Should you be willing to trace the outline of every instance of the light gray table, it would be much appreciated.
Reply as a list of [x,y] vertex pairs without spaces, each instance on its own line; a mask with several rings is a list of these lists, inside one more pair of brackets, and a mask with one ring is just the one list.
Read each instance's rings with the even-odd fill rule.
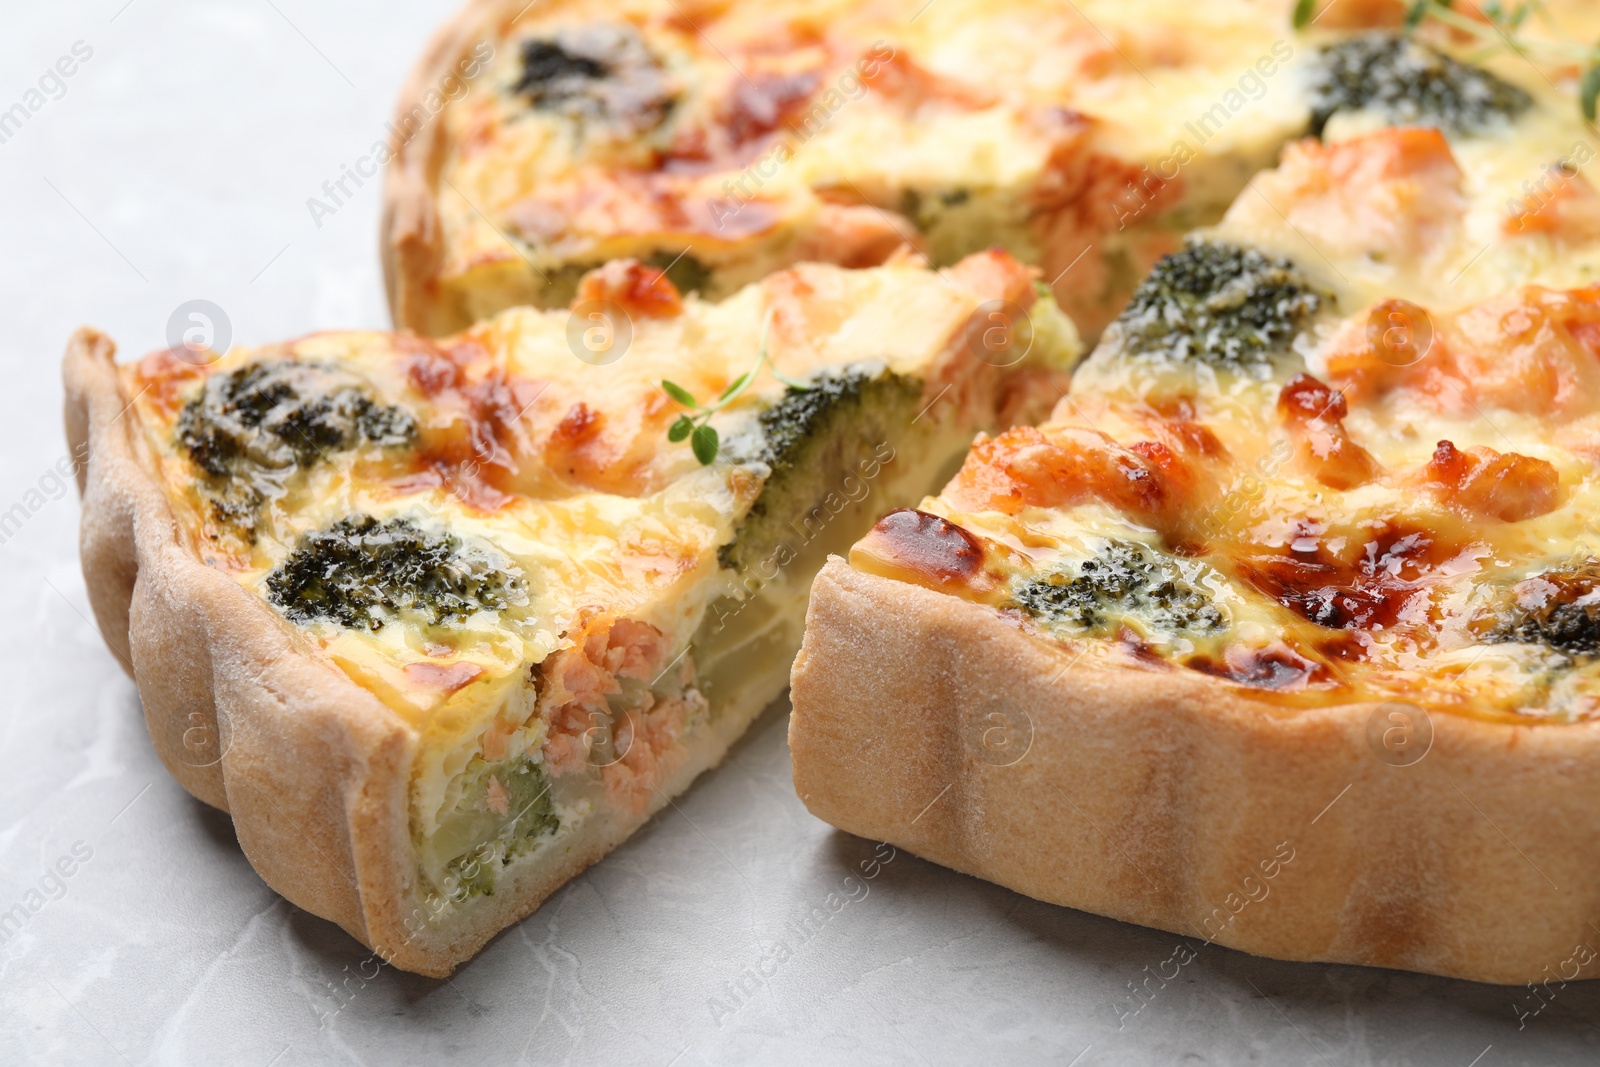
[[810,818],[791,792],[783,707],[771,709],[725,767],[445,983],[383,969],[338,929],[287,904],[260,883],[237,847],[228,820],[182,793],[150,752],[135,691],[91,625],[75,552],[77,505],[52,470],[63,457],[57,358],[72,327],[94,322],[136,353],[161,346],[172,309],[198,297],[225,308],[236,341],[256,344],[321,328],[387,325],[374,249],[376,183],[318,227],[305,202],[379,138],[402,73],[451,0],[100,0],[13,6],[0,45],[0,112],[20,102],[75,44],[92,54],[0,143],[0,291],[3,295],[0,514],[22,504],[26,519],[0,546],[0,912],[22,904],[27,921],[0,946],[0,1063],[294,1063],[701,1063],[1416,1064],[1489,1067],[1600,1062],[1600,988],[1568,987],[1519,1029],[1517,991],[1367,969],[1279,964],[1208,946],[1136,1014],[1129,987],[1172,955],[1177,938],[1041,904],[900,854],[865,881],[859,867],[875,850]]

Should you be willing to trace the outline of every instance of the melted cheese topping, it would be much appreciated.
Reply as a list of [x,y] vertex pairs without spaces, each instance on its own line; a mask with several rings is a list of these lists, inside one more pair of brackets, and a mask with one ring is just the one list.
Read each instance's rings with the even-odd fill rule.
[[1381,120],[1369,115],[1335,116],[1322,142],[1304,141],[1287,146],[1280,167],[1257,175],[1213,232],[1289,257],[1352,308],[1395,296],[1430,306],[1456,306],[1488,298],[1527,279],[1570,288],[1600,281],[1600,141],[1585,127],[1570,95],[1524,80],[1537,103],[1516,121],[1475,136],[1442,137],[1430,129],[1383,137]]
[[442,219],[441,318],[417,328],[455,327],[512,302],[565,303],[576,271],[620,255],[674,262],[713,298],[799,259],[870,265],[907,241],[943,264],[997,243],[1056,277],[1073,268],[1056,295],[1087,331],[1102,326],[1138,275],[1173,244],[1173,232],[1216,217],[1252,173],[1307,122],[1295,72],[1311,52],[1289,31],[1289,0],[1175,3],[1170,0],[1084,0],[1080,3],[887,0],[704,5],[632,0],[600,8],[584,3],[534,5],[496,39],[481,85],[444,110],[445,146],[437,189]]
[[[508,803],[508,771],[482,774],[523,757],[584,789],[555,792],[556,807],[602,803],[585,784],[597,777],[608,803],[638,807],[681,757],[686,737],[718,713],[697,690],[690,646],[712,603],[737,604],[774,577],[751,581],[719,560],[773,476],[761,415],[801,394],[785,382],[821,383],[842,374],[903,383],[905,419],[935,462],[955,460],[975,429],[995,423],[1008,381],[1065,373],[1082,353],[1069,321],[1035,290],[1031,271],[996,252],[935,272],[909,262],[857,272],[811,264],[777,274],[717,305],[680,296],[658,271],[618,262],[586,279],[573,313],[514,310],[437,344],[403,334],[327,333],[260,350],[236,350],[201,366],[164,351],[123,369],[155,470],[197,555],[273,605],[299,637],[409,722],[420,743],[412,803],[425,871],[435,885]],[[398,577],[394,603],[352,607],[318,585],[331,570],[302,556],[310,542],[346,520],[369,523],[368,536],[414,538],[434,553],[431,571]],[[818,496],[771,504],[830,523],[835,498],[894,458],[835,447],[810,454],[840,467],[812,475]],[[660,385],[668,378],[707,404],[751,378],[710,420],[724,448],[707,466],[667,430],[684,413]],[[769,607],[797,630],[808,578],[821,559],[790,566]],[[593,718],[621,702],[632,716],[628,758],[595,763],[595,750],[612,744]],[[494,594],[441,615],[404,599],[454,581]],[[979,342],[998,302],[1029,309],[1032,328]],[[363,589],[377,588],[410,557],[381,557]],[[912,500],[938,476],[908,457],[920,480],[895,491]],[[808,422],[801,432],[840,432]]]
[[[938,274],[911,264],[857,272],[810,264],[772,277],[717,305],[690,297],[659,318],[621,312],[615,323],[632,338],[594,364],[568,338],[586,322],[575,314],[518,309],[437,344],[402,335],[330,332],[262,350],[236,350],[201,367],[163,351],[127,369],[127,384],[168,490],[201,557],[254,590],[305,534],[350,514],[410,515],[464,537],[486,539],[513,559],[530,581],[530,604],[506,619],[469,620],[447,658],[461,657],[488,668],[543,660],[584,606],[600,605],[661,628],[672,648],[681,647],[696,622],[717,567],[715,556],[760,491],[767,467],[759,462],[699,464],[687,442],[670,443],[666,432],[681,410],[659,386],[668,377],[708,403],[751,370],[754,382],[710,421],[728,444],[759,433],[753,419],[785,394],[785,383],[850,368],[932,382],[930,397],[954,380],[1002,377],[1001,368],[976,360],[967,329],[986,302],[1034,300],[1027,271],[1003,256],[985,256]],[[181,412],[208,377],[280,360],[339,367],[364,384],[377,399],[412,412],[420,428],[416,445],[393,454],[369,446],[325,453],[284,490],[269,492],[254,539],[244,539],[208,508],[197,469],[177,433]],[[379,680],[410,663],[429,659],[415,635],[398,626],[369,634],[334,626],[316,638]],[[1079,352],[1069,323],[1045,301],[1032,307],[1039,340],[1007,372],[1069,368]],[[437,728],[437,700],[411,686],[391,701],[415,723]],[[993,417],[946,401],[930,417],[956,426]]]
[[[1138,278],[1191,227],[1213,223],[1249,180],[1312,121],[1309,87],[1323,47],[1370,29],[1398,27],[1404,12],[1399,0],[1334,3],[1307,34],[1290,29],[1292,0],[1087,0],[1067,5],[1048,0],[877,0],[686,6],[669,0],[633,0],[599,9],[585,2],[534,5],[472,55],[479,86],[445,108],[438,194],[443,249],[428,308],[403,309],[415,330],[445,333],[515,303],[564,305],[580,272],[619,255],[672,265],[679,282],[717,299],[783,265],[807,259],[868,266],[907,243],[942,264],[995,244],[1040,267],[1080,329],[1092,337],[1113,318]],[[1498,77],[1531,94],[1552,123],[1522,122],[1516,137],[1541,144],[1540,168],[1573,157],[1576,67],[1501,54],[1485,61]],[[1542,174],[1492,136],[1460,150],[1486,209],[1460,235],[1475,251],[1499,227],[1505,199],[1544,195]],[[1553,0],[1519,31],[1530,39],[1590,40],[1600,32],[1600,15],[1582,0]],[[1461,31],[1429,21],[1418,35],[1435,47],[1475,63],[1485,49]],[[1495,277],[1522,276],[1539,252],[1525,246],[1472,269],[1486,293]],[[1341,114],[1329,134],[1337,139],[1362,126],[1363,117]]]
[[[1568,721],[1600,715],[1600,552],[1593,521],[1600,493],[1600,287],[1580,286],[1600,250],[1600,236],[1576,226],[1505,225],[1504,193],[1513,174],[1538,175],[1554,148],[1584,137],[1569,97],[1560,113],[1536,111],[1522,127],[1452,144],[1432,129],[1366,129],[1290,147],[1281,169],[1261,175],[1207,239],[1289,254],[1294,266],[1325,288],[1319,307],[1287,347],[1259,363],[1146,354],[1127,325],[1113,327],[1045,426],[980,439],[959,476],[916,519],[888,519],[852,552],[855,566],[987,602],[1040,637],[1080,647],[1092,663],[1201,670],[1282,702],[1327,704],[1395,698],[1464,714],[1518,721]],[[1579,167],[1563,194],[1516,215],[1559,212],[1594,195]]]

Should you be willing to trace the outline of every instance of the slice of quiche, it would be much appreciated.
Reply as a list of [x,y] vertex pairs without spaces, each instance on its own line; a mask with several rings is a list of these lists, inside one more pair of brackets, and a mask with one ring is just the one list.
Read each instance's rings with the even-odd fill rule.
[[[1216,228],[1161,262],[1135,293],[1045,424],[981,438],[942,494],[888,516],[817,579],[792,683],[795,787],[813,812],[836,825],[1051,901],[1273,957],[1372,964],[1508,984],[1600,975],[1593,873],[1600,855],[1600,293],[1590,273],[1600,236],[1584,222],[1597,197],[1581,166],[1562,169],[1552,195],[1517,207],[1435,128],[1387,128],[1294,146]],[[1536,155],[1492,166],[1539,175],[1551,160]]]
[[[714,763],[787,683],[810,579],[829,551],[844,550],[885,508],[917,499],[957,467],[975,429],[1029,416],[1082,352],[1071,324],[1013,258],[991,252],[938,273],[910,261],[857,272],[815,264],[779,272],[715,305],[681,295],[659,270],[619,261],[584,279],[578,295],[614,317],[516,310],[437,343],[406,334],[330,333],[222,356],[170,350],[118,367],[109,340],[84,330],[66,356],[69,438],[88,449],[82,547],[88,589],[103,630],[139,685],[154,744],[173,774],[198,798],[232,813],[241,846],[266,882],[301,907],[336,922],[400,968],[441,976],[622,840]],[[990,321],[999,304],[1028,312],[1010,329]]]

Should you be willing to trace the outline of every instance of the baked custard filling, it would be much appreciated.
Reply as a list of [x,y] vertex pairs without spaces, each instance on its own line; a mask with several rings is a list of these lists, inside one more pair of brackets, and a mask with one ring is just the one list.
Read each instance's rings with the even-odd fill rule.
[[1600,203],[1583,167],[1564,175],[1561,196],[1507,206],[1500,182],[1509,165],[1482,152],[1482,136],[1535,162],[1552,142],[1536,121],[1521,132],[1474,133],[1459,142],[1437,127],[1372,128],[1290,146],[1279,169],[1262,174],[1221,223],[1158,264],[1076,374],[1070,391],[1043,425],[980,436],[961,471],[938,496],[884,518],[850,553],[854,567],[984,603],[1025,631],[1073,649],[1086,664],[1206,673],[1271,702],[1300,706],[1393,700],[1505,722],[1577,722],[1600,712],[1600,286],[1593,283],[1600,231],[1582,227],[1579,213]]
[[1248,179],[1311,121],[1303,72],[1316,50],[1291,33],[1288,0],[1173,5],[1169,0],[1084,0],[1080,3],[893,0],[871,4],[791,0],[697,10],[692,27],[672,0],[632,0],[621,4],[507,5],[509,16],[481,46],[476,87],[442,112],[437,197],[441,239],[432,304],[404,321],[418,330],[443,333],[514,303],[565,306],[584,272],[622,255],[662,266],[680,288],[718,300],[787,263],[809,260],[859,267],[879,263],[907,242],[939,266],[995,246],[1041,268],[1062,306],[1088,336],[1098,333],[1150,265],[1194,226],[1215,222]]
[[[261,598],[309,653],[325,659],[403,718],[415,738],[409,813],[418,894],[437,918],[558,869],[572,850],[612,846],[711,764],[786,685],[812,577],[829,552],[845,551],[885,510],[914,501],[953,472],[976,430],[1041,416],[1083,351],[1072,326],[1027,269],[1003,253],[983,253],[938,273],[910,259],[860,272],[810,264],[779,273],[716,304],[681,295],[662,270],[627,261],[586,277],[579,296],[614,308],[610,347],[582,344],[582,315],[519,308],[441,342],[405,334],[323,333],[278,346],[201,358],[162,351],[121,370],[153,471],[196,555]],[[997,334],[995,307],[1015,310]]]
[[[397,319],[424,333],[446,333],[516,303],[565,307],[585,272],[624,255],[666,269],[680,289],[718,300],[772,271],[802,259],[866,267],[908,244],[940,266],[995,246],[1041,268],[1059,303],[1091,340],[1115,317],[1140,279],[1192,229],[1215,224],[1259,171],[1273,165],[1285,143],[1308,134],[1329,140],[1370,125],[1436,126],[1456,142],[1476,141],[1510,198],[1569,155],[1582,130],[1571,84],[1578,69],[1541,71],[1522,55],[1495,55],[1433,21],[1402,33],[1394,4],[1362,4],[1321,14],[1307,31],[1293,29],[1291,0],[1220,0],[1188,5],[1159,0],[873,2],[782,0],[699,11],[690,27],[673,0],[633,0],[619,4],[517,5],[478,47],[475,88],[445,108],[417,166],[438,219],[437,246],[397,307]],[[1524,30],[1585,41],[1600,33],[1600,15],[1576,3],[1551,3]],[[1539,127],[1556,139],[1529,170],[1506,142]]]

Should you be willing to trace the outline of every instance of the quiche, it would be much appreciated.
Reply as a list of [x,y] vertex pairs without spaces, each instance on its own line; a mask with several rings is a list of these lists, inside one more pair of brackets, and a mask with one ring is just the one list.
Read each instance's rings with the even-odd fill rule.
[[[1115,316],[1138,280],[1192,228],[1213,223],[1287,141],[1358,114],[1388,122],[1439,121],[1454,138],[1478,138],[1488,162],[1521,158],[1493,150],[1509,115],[1571,113],[1577,67],[1501,57],[1487,73],[1475,65],[1484,41],[1433,19],[1402,40],[1403,0],[1344,0],[1321,6],[1306,33],[1291,29],[1290,0],[1005,0],[762,0],[626,0],[601,6],[576,0],[473,0],[439,32],[403,90],[388,145],[382,248],[394,322],[424,334],[449,333],[511,305],[565,306],[586,270],[623,255],[665,268],[679,287],[717,299],[774,269],[803,259],[870,266],[908,243],[940,266],[995,245],[1041,268],[1059,303],[1091,340]],[[1533,41],[1600,36],[1600,11],[1581,0],[1551,0],[1518,31]]]
[[907,244],[942,266],[995,245],[1042,269],[1060,304],[1091,338],[1111,319],[1143,273],[1195,226],[1216,221],[1247,180],[1311,122],[1304,72],[1317,50],[1290,30],[1290,0],[1079,0],[937,0],[762,0],[623,0],[616,2],[474,0],[439,33],[405,86],[392,129],[382,244],[394,321],[423,334],[449,333],[513,304],[564,307],[587,269],[624,255],[664,268],[679,286],[716,300],[779,267],[807,259],[857,267],[876,264]]
[[[1082,350],[1071,324],[1020,262],[992,251],[937,272],[909,258],[863,271],[810,263],[775,273],[715,304],[679,292],[660,270],[621,260],[583,278],[576,296],[619,315],[593,322],[567,311],[512,310],[444,340],[371,332],[320,333],[293,342],[221,354],[172,349],[120,366],[106,337],[83,330],[66,354],[67,424],[75,455],[87,448],[81,552],[99,625],[138,683],[151,735],[164,763],[192,794],[232,815],[241,847],[268,884],[300,907],[336,922],[399,968],[442,976],[633,832],[714,763],[786,684],[812,575],[828,553],[848,547],[885,508],[916,500],[956,468],[976,429],[1042,416]],[[998,331],[990,317],[1000,305],[1025,312],[1016,326]]]
[[1592,133],[1529,97],[1482,134],[1347,119],[1287,148],[1280,167],[1258,176],[1218,226],[1199,232],[1146,276],[1045,423],[981,437],[941,494],[889,515],[817,578],[793,680],[790,736],[797,792],[821,819],[1039,898],[1275,958],[1370,964],[1505,984],[1599,976],[1600,901],[1592,878],[1600,849],[1600,439],[1600,307]]

